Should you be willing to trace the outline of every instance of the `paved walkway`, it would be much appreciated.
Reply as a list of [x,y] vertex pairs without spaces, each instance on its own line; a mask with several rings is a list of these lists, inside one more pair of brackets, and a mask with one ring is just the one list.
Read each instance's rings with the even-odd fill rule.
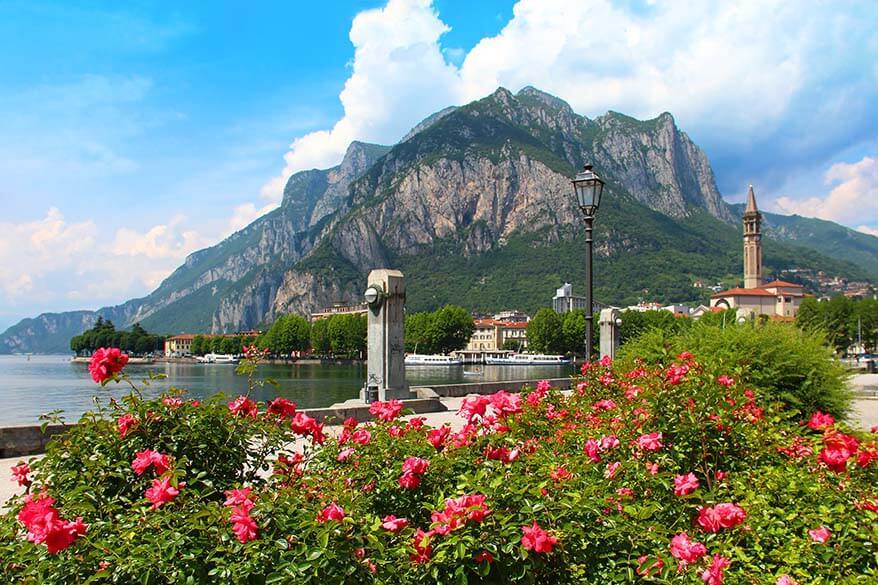
[[[441,400],[447,407],[449,411],[441,412],[427,413],[420,415],[411,415],[425,417],[429,426],[436,427],[449,423],[456,430],[463,426],[463,419],[456,414],[464,398],[446,398]],[[855,412],[851,420],[863,429],[869,429],[878,424],[878,399],[857,399],[855,403]],[[12,482],[10,467],[29,458],[23,458],[0,459],[0,510],[9,498],[24,491]],[[327,433],[333,435],[340,433],[341,426],[327,427]],[[875,381],[878,382],[878,375],[873,375]]]

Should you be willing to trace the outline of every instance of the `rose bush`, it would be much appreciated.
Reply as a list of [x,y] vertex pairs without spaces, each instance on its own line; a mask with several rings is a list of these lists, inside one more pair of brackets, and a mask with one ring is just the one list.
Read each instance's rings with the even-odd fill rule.
[[[376,404],[374,422],[345,421],[336,437],[328,437],[321,424],[281,399],[270,404],[251,403],[248,398],[193,404],[177,395],[149,401],[134,396],[85,416],[77,427],[50,444],[46,457],[17,472],[29,482],[27,501],[15,500],[0,524],[0,570],[6,582],[211,583],[699,583],[874,583],[878,577],[878,449],[874,433],[854,433],[828,415],[788,410],[765,389],[737,383],[741,372],[718,374],[687,352],[663,366],[617,370],[608,362],[586,366],[569,394],[541,384],[526,393],[468,397],[461,409],[462,429],[432,428],[421,418],[400,419],[401,403]],[[31,527],[34,505],[49,509],[55,539],[51,549]]]

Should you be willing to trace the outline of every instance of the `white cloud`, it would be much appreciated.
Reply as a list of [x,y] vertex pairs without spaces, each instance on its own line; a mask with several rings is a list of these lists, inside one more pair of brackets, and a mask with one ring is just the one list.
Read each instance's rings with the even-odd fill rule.
[[[824,183],[831,188],[825,197],[814,196],[804,199],[798,199],[788,196],[779,197],[776,201],[777,208],[786,213],[794,213],[805,216],[821,218],[849,224],[864,222],[878,222],[878,160],[865,155],[860,161],[852,163],[836,163],[827,170],[824,177]],[[859,230],[870,234],[870,228],[862,225]]]
[[121,298],[137,295],[154,288],[190,253],[214,241],[188,226],[187,218],[179,214],[166,224],[153,225],[142,232],[128,227],[118,227],[115,232],[100,229],[94,221],[69,222],[57,208],[50,208],[43,219],[20,223],[0,223],[0,299],[12,305],[39,302],[56,303],[62,298],[85,301],[89,307],[96,308],[98,303],[117,302]]
[[263,197],[279,203],[286,180],[292,172],[312,168],[325,168],[338,163],[351,141],[356,139],[384,143],[397,140],[417,121],[446,106],[457,101],[458,75],[455,67],[445,62],[438,40],[449,28],[439,19],[429,0],[390,0],[384,8],[364,11],[356,16],[351,27],[350,38],[355,48],[351,74],[339,97],[346,114],[330,129],[310,133],[294,140],[285,156],[285,169],[262,188]]
[[245,227],[258,218],[278,207],[276,203],[269,203],[262,207],[258,207],[253,203],[249,202],[235,207],[232,216],[229,221],[228,226],[228,235]]
[[878,237],[878,227],[871,227],[863,225],[856,227],[857,231],[873,236]]
[[179,260],[193,251],[206,246],[212,243],[200,235],[196,230],[182,228],[187,217],[178,214],[167,224],[156,225],[141,233],[129,228],[121,228],[117,230],[112,248],[112,253],[118,256],[142,257],[153,260],[168,259]]

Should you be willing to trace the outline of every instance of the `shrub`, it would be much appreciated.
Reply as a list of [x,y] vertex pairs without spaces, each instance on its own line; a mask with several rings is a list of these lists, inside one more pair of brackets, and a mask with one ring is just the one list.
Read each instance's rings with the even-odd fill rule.
[[671,364],[679,352],[688,350],[700,356],[704,367],[717,374],[726,373],[767,392],[770,399],[783,401],[786,405],[806,414],[820,409],[841,419],[850,412],[853,396],[847,384],[847,373],[844,367],[837,361],[819,333],[802,331],[790,324],[769,321],[763,324],[750,323],[718,326],[700,324],[676,334],[670,334],[657,329],[652,329],[622,347],[619,358],[624,367],[632,367],[637,360],[652,366]]
[[[571,393],[560,393],[544,383],[521,395],[470,396],[461,407],[462,429],[431,428],[420,419],[398,420],[400,404],[374,404],[375,423],[346,421],[338,437],[324,439],[320,425],[287,403],[252,404],[244,397],[231,403],[179,404],[175,396],[145,402],[134,394],[123,403],[83,417],[76,431],[52,445],[44,460],[31,463],[29,494],[45,493],[57,499],[48,516],[69,539],[51,552],[38,533],[46,523],[28,512],[47,503],[39,494],[15,503],[0,522],[0,571],[6,582],[209,583],[588,583],[659,582],[775,584],[780,577],[803,583],[874,583],[878,577],[876,499],[878,445],[873,434],[853,434],[820,412],[806,423],[728,375],[717,376],[690,354],[679,354],[667,367],[620,370],[606,362],[588,366]],[[165,486],[159,507],[145,497],[150,485],[167,479]],[[253,473],[270,451],[276,459],[272,475]]]

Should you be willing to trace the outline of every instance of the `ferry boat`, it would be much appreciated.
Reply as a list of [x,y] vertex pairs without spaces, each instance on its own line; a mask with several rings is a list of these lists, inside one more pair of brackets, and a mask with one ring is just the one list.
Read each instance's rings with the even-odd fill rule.
[[227,354],[221,354],[209,353],[197,358],[197,361],[201,363],[220,364],[235,364],[240,361],[237,357]]
[[412,354],[405,355],[405,366],[460,366],[463,364],[462,360],[450,356],[442,355]]
[[511,355],[502,357],[496,356],[486,356],[485,363],[489,365],[522,365],[526,366],[549,365],[568,365],[572,361],[565,356],[561,355],[531,354],[513,354]]

